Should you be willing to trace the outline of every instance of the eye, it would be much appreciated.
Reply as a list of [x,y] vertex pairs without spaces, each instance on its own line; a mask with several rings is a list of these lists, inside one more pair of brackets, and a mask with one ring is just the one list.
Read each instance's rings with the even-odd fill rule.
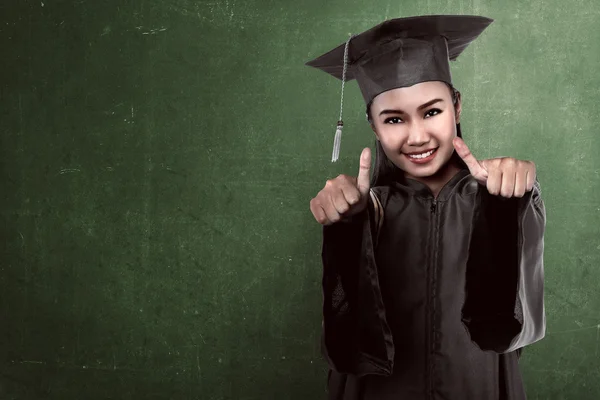
[[425,113],[425,117],[431,117],[441,113],[442,111],[440,109],[434,108],[429,110]]
[[403,122],[401,118],[397,117],[389,117],[391,118],[387,118],[384,122],[386,124],[396,124],[402,122]]

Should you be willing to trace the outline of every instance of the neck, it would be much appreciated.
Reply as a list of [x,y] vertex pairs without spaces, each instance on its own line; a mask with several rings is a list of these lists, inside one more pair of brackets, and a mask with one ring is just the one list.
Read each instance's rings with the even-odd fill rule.
[[417,177],[407,176],[408,178],[416,180],[421,182],[427,186],[431,191],[436,199],[440,192],[445,185],[459,172],[461,168],[451,159],[439,170],[434,175],[426,177]]

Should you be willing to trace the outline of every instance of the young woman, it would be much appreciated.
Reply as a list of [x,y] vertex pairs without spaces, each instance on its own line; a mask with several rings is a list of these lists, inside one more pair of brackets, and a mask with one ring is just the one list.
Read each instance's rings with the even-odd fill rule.
[[388,20],[307,64],[345,80],[356,79],[366,102],[368,119],[376,138],[375,171],[370,179],[371,156],[368,147],[361,153],[358,177],[342,175],[328,181],[309,205],[316,220],[323,225],[323,352],[330,366],[328,382],[329,399],[350,400],[424,399],[467,400],[526,399],[518,363],[521,348],[543,338],[545,331],[543,292],[543,239],[546,216],[533,162],[506,157],[477,161],[462,140],[460,131],[461,95],[452,86],[448,64],[493,21],[486,18],[467,16],[427,16]]

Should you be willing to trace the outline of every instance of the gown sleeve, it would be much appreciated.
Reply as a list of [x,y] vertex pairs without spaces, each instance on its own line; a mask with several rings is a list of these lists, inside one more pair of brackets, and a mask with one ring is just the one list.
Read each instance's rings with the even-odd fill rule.
[[376,220],[375,218],[376,206],[371,196],[366,210],[344,222],[340,222],[323,227],[322,261],[323,267],[323,303],[322,352],[330,367],[337,372],[360,376],[368,374],[388,375],[392,372],[394,351],[391,332],[387,324],[378,278],[375,257]]
[[544,304],[544,278],[543,257],[546,214],[539,183],[536,179],[533,190],[527,193],[523,197],[507,199],[491,195],[482,187],[478,194],[479,198],[474,213],[466,274],[465,301],[462,311],[462,321],[469,333],[471,338],[481,349],[504,353],[515,351],[542,339],[545,335],[546,323]]

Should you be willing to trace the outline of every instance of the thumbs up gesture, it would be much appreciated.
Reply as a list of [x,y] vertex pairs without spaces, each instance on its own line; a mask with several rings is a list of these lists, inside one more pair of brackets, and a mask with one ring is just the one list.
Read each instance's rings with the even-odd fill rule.
[[358,177],[354,177],[346,175],[340,175],[334,179],[328,180],[323,189],[310,202],[310,208],[313,215],[318,222],[323,225],[330,225],[351,216],[359,213],[365,209],[368,203],[368,199],[370,187],[370,177],[371,153],[369,148],[364,148],[361,154]]
[[461,138],[456,137],[453,140],[454,147],[458,154],[466,164],[472,176],[481,184],[486,186],[489,193],[493,195],[500,195],[506,198],[517,197],[521,197],[527,192],[532,190],[536,176],[536,168],[534,163],[530,161],[519,160],[508,157],[502,157],[478,161],[473,155],[465,143]]

